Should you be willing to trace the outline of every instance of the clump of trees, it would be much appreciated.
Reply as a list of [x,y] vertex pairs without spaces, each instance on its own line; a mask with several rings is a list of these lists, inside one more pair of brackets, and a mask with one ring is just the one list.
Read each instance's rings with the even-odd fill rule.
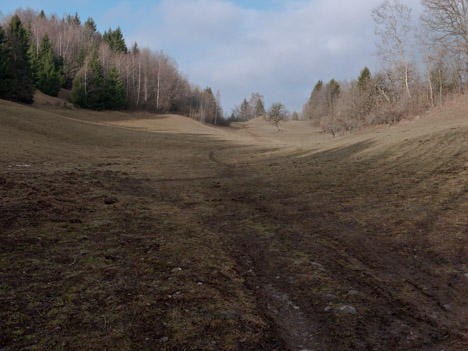
[[104,77],[102,66],[98,58],[97,52],[95,52],[92,58],[86,61],[82,68],[75,77],[72,90],[72,99],[75,104],[81,107],[97,110],[108,109],[122,109],[126,106],[125,90],[116,67],[112,66],[108,75]]
[[375,24],[375,32],[379,40],[377,44],[377,53],[380,59],[380,69],[373,73],[366,66],[355,80],[338,82],[333,79],[326,83],[320,80],[316,84],[308,100],[303,107],[301,119],[311,120],[325,131],[334,134],[353,131],[367,125],[386,123],[394,123],[404,118],[418,114],[445,101],[458,94],[464,94],[467,81],[468,41],[466,34],[466,26],[468,22],[468,8],[465,0],[422,0],[424,12],[417,24],[413,21],[410,8],[399,0],[384,0],[371,11]]
[[204,122],[218,124],[226,124],[220,105],[220,94],[213,95],[211,88],[203,89],[189,82],[187,78],[179,72],[176,62],[162,52],[153,52],[145,48],[139,48],[135,42],[129,50],[126,44],[120,28],[99,33],[95,21],[90,17],[83,24],[77,13],[60,18],[54,14],[49,16],[29,9],[16,11],[14,15],[3,18],[0,28],[0,98],[32,103],[35,87],[46,94],[56,96],[61,88],[72,89],[73,104],[79,107],[93,109],[122,109],[143,110],[159,113],[179,113]]
[[238,122],[243,122],[259,117],[265,117],[266,113],[264,99],[263,95],[257,92],[252,93],[249,99],[245,98],[242,103],[234,108],[230,120]]
[[58,96],[60,88],[64,86],[66,81],[61,60],[56,58],[53,52],[52,46],[51,46],[48,34],[47,33],[42,37],[40,47],[36,50],[32,44],[30,45],[28,53],[32,71],[32,75],[36,88],[46,94],[53,96]]

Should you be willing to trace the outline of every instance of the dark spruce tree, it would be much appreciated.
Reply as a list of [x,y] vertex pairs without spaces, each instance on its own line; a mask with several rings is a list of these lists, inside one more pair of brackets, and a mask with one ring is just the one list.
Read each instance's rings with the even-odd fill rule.
[[13,77],[11,73],[11,66],[13,58],[12,59],[11,51],[6,39],[5,32],[0,25],[0,98],[7,98],[10,91],[12,85]]
[[71,93],[72,97],[72,101],[74,105],[82,108],[88,108],[87,99],[87,73],[84,68],[74,77]]
[[103,73],[102,66],[99,60],[97,50],[95,50],[92,58],[90,62],[91,76],[91,80],[88,86],[88,92],[87,96],[88,104],[88,108],[96,110],[101,110],[105,108],[105,105],[103,96],[103,92],[104,78]]
[[64,85],[65,81],[61,61],[55,58],[53,52],[49,37],[46,33],[42,39],[40,47],[39,54],[37,59],[38,65],[36,73],[37,79],[36,85],[39,90],[48,95],[57,96],[61,87]]
[[35,46],[31,41],[27,52],[29,65],[30,65],[31,72],[31,76],[33,81],[34,86],[37,87],[38,77],[38,73],[40,68],[37,51]]
[[92,17],[88,17],[88,18],[84,25],[85,29],[93,33],[97,32],[97,26],[93,18]]
[[101,110],[105,108],[103,96],[103,89],[104,81],[102,67],[98,58],[97,50],[95,50],[91,59],[85,59],[85,62],[79,73],[75,77],[72,89],[72,102],[77,106],[90,109]]
[[34,89],[32,75],[28,56],[29,40],[29,34],[22,24],[18,16],[14,15],[9,24],[6,35],[7,41],[7,45],[11,53],[11,58],[10,71],[12,78],[9,91],[4,97],[4,98],[27,103],[33,103]]
[[118,110],[124,108],[126,104],[126,100],[125,89],[121,80],[118,72],[116,67],[112,66],[110,71],[104,82],[103,91],[104,105],[106,109],[113,109]]
[[128,51],[120,27],[119,27],[115,30],[109,29],[109,32],[105,31],[102,38],[109,46],[114,52],[120,52],[127,53]]
[[364,68],[360,73],[358,80],[357,87],[358,85],[359,90],[363,91],[363,90],[367,89],[369,82],[371,79],[371,74],[369,69],[367,68],[369,67],[364,67]]

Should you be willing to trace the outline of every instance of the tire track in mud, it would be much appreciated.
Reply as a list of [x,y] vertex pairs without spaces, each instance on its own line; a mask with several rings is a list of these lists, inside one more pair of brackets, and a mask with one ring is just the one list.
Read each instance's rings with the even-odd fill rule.
[[253,237],[255,235],[247,236],[237,242],[235,257],[239,263],[249,274],[246,280],[250,289],[257,291],[258,295],[257,302],[258,307],[269,321],[273,324],[273,328],[278,336],[284,344],[287,350],[296,351],[321,350],[317,337],[317,321],[302,308],[301,304],[295,301],[294,292],[287,288],[287,283],[281,279],[280,272],[275,269],[276,264],[269,254],[263,251],[266,251],[265,244],[261,243]]
[[[283,345],[281,349],[295,351],[321,350],[318,345],[316,336],[317,330],[317,321],[309,315],[295,301],[294,293],[286,288],[287,283],[279,279],[278,272],[275,268],[278,264],[273,256],[268,253],[268,245],[260,240],[256,233],[245,233],[240,236],[235,233],[244,229],[240,227],[232,226],[232,219],[230,228],[222,228],[223,232],[230,234],[228,239],[232,257],[236,260],[243,273],[242,274],[246,280],[246,287],[257,295],[257,306],[264,319],[268,322],[279,340],[279,344]],[[220,160],[216,157],[213,150],[209,154],[209,159],[224,168],[223,176],[234,177],[236,167]],[[242,201],[244,205],[251,207],[252,203]]]

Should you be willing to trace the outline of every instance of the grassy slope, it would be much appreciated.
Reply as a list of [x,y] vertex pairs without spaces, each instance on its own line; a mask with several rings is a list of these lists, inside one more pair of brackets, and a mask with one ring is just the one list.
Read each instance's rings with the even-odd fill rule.
[[[277,135],[272,126],[258,120],[225,129],[208,127],[174,116],[155,117],[147,114],[101,113],[47,108],[37,109],[0,101],[0,282],[0,347],[61,350],[144,349],[297,349],[301,347],[321,350],[370,349],[380,350],[441,349],[463,350],[467,347],[468,285],[467,239],[468,217],[468,130],[465,101],[406,125],[374,130],[334,140],[303,122],[285,124]],[[344,305],[355,306],[358,314],[346,315],[332,309]]]

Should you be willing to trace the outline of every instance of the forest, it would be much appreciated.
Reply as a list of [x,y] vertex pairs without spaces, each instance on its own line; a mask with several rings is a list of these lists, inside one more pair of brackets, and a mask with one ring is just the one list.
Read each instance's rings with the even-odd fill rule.
[[49,95],[57,96],[62,88],[70,90],[73,104],[78,107],[96,110],[139,110],[157,113],[177,113],[206,123],[221,124],[226,123],[219,101],[220,97],[219,91],[215,96],[210,87],[203,89],[192,83],[179,71],[176,61],[162,52],[153,52],[146,48],[141,48],[135,43],[128,47],[120,28],[106,30],[102,35],[98,30],[94,19],[88,18],[83,24],[78,14],[65,16],[61,18],[54,14],[47,16],[43,11],[39,12],[29,9],[17,9],[14,14],[3,18],[0,28],[0,98],[26,103],[32,103],[35,89]]

